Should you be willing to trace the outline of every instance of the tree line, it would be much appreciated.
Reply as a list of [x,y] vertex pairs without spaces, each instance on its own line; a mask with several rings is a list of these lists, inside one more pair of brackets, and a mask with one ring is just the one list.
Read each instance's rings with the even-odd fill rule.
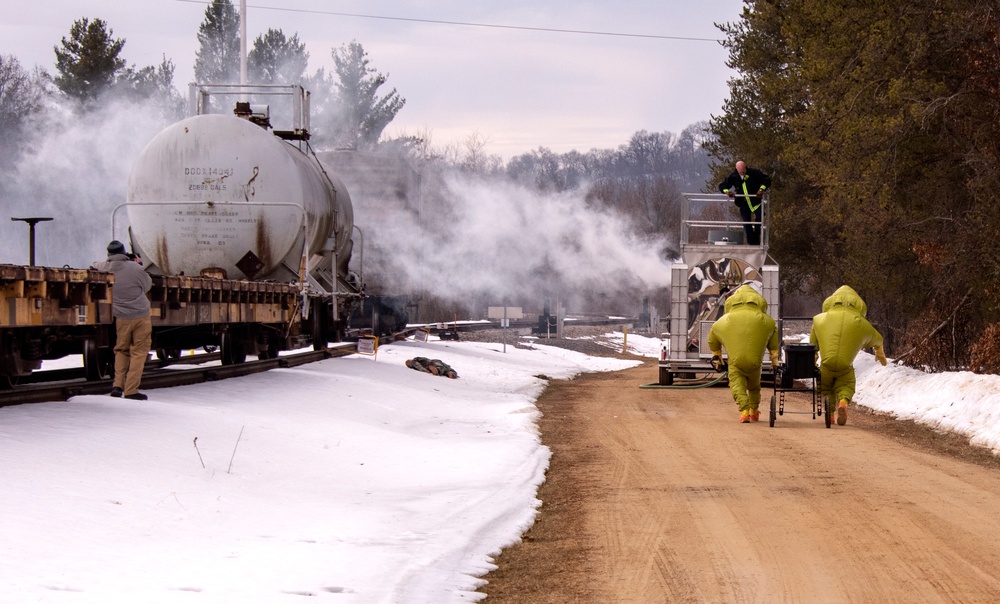
[[[417,166],[448,170],[456,169],[481,178],[504,179],[538,191],[556,193],[575,191],[581,202],[630,216],[637,232],[663,242],[663,261],[677,257],[680,192],[703,190],[711,176],[710,159],[705,146],[708,122],[695,123],[679,133],[638,131],[617,148],[556,153],[543,146],[505,161],[488,152],[489,139],[477,132],[464,141],[441,149],[431,146],[431,134],[386,138],[382,133],[406,102],[395,89],[382,93],[389,78],[374,68],[361,44],[355,40],[331,51],[335,66],[328,74],[323,68],[307,74],[309,54],[297,34],[289,35],[271,28],[248,44],[248,84],[300,84],[311,92],[313,145],[318,149],[346,148],[405,157]],[[116,36],[110,24],[100,19],[83,18],[74,23],[55,47],[55,71],[51,75],[40,67],[28,72],[13,56],[0,56],[0,162],[0,172],[13,166],[19,146],[29,146],[47,104],[57,101],[78,112],[88,112],[115,99],[126,99],[158,112],[165,124],[183,117],[185,100],[174,87],[175,64],[165,56],[158,66],[129,65],[123,57],[126,41]],[[198,46],[194,68],[195,78],[199,83],[238,84],[240,77],[239,14],[230,0],[212,0],[197,31]]]
[[710,121],[712,155],[723,167],[741,158],[772,173],[772,249],[795,286],[824,295],[846,282],[863,294],[893,353],[914,365],[943,369],[963,368],[1000,373],[1000,98],[997,94],[1000,53],[997,6],[973,0],[889,0],[877,3],[800,0],[747,0],[739,22],[720,26],[726,35],[730,64],[740,75],[732,80],[724,113]]
[[[68,33],[55,48],[55,74],[38,67],[29,72],[14,56],[0,56],[0,136],[6,148],[15,148],[30,126],[33,116],[42,110],[46,98],[69,101],[78,111],[86,111],[111,98],[129,99],[157,109],[166,121],[174,121],[184,115],[184,99],[174,86],[175,63],[164,56],[159,66],[130,66],[121,55],[127,40],[115,37],[113,29],[102,19],[81,18],[72,24]],[[301,85],[311,92],[314,120],[318,137],[313,140],[318,147],[364,149],[376,146],[385,128],[406,102],[394,88],[383,94],[379,91],[388,77],[374,69],[362,45],[355,40],[332,50],[333,74],[320,69],[311,74],[306,73],[309,55],[296,33],[288,37],[282,30],[270,29],[248,45],[248,83],[258,85]],[[240,78],[239,13],[230,0],[212,0],[197,33],[198,47],[194,69],[198,83],[239,84]]]

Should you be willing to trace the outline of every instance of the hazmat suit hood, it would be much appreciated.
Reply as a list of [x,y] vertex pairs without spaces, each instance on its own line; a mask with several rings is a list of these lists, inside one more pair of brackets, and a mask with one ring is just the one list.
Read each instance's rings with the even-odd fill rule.
[[750,285],[741,285],[724,303],[725,312],[729,313],[735,310],[752,307],[757,310],[766,314],[768,305],[765,298]]
[[835,307],[839,305],[857,311],[862,317],[866,317],[867,311],[867,307],[864,301],[856,291],[849,286],[845,285],[839,288],[830,296],[824,300],[822,307],[822,312],[828,312]]
[[857,354],[864,348],[874,348],[877,360],[884,365],[883,337],[866,318],[867,308],[865,303],[855,290],[845,284],[824,301],[821,314],[815,315],[809,341],[818,347],[820,358],[821,379],[820,384],[821,391],[835,401],[851,401],[855,393],[856,381],[853,363]]
[[752,285],[743,285],[735,290],[724,303],[725,313],[709,330],[707,344],[713,355],[721,357],[723,347],[728,357],[728,377],[730,390],[744,417],[749,421],[750,416],[759,412],[762,362],[765,351],[770,351],[772,364],[777,363],[780,342],[775,320],[766,314],[767,301]]

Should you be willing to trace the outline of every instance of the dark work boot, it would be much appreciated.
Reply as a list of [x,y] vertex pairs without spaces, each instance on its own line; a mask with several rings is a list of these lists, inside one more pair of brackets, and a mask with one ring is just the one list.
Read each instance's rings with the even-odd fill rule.
[[118,387],[113,387],[110,393],[110,396],[114,397],[119,398],[123,396],[123,389]]
[[148,400],[148,395],[138,392],[132,394],[124,395],[124,398],[132,400]]

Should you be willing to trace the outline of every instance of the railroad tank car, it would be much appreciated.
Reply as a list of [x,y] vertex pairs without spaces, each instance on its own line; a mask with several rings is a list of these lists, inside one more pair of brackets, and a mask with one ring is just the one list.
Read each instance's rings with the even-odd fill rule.
[[[168,351],[219,338],[224,361],[240,362],[247,350],[267,355],[299,344],[299,331],[318,349],[343,338],[351,310],[364,296],[360,276],[350,271],[354,230],[352,198],[341,180],[321,164],[309,145],[309,94],[300,87],[209,85],[191,84],[192,116],[169,126],[155,136],[137,156],[128,180],[125,205],[133,250],[147,262],[149,272],[172,278],[200,278],[294,284],[300,291],[300,318],[289,318],[287,292],[272,297],[269,306],[236,292],[251,291],[241,284],[232,286],[232,301],[247,305],[234,314],[226,304],[196,311],[176,300],[181,297],[208,301],[212,295],[188,291],[188,283],[175,287],[164,282],[165,302],[154,316],[154,339]],[[253,105],[248,99],[274,99],[291,98],[291,130],[272,130],[268,105]],[[215,112],[214,99],[235,96],[244,99]]]
[[136,159],[127,184],[126,201],[133,245],[163,274],[266,280],[297,280],[306,266],[312,275],[331,272],[346,280],[352,249],[353,212],[349,193],[338,178],[324,169],[316,159],[249,120],[234,115],[208,114],[192,116],[168,127],[153,138]]
[[[218,346],[223,364],[243,362],[247,353],[272,359],[279,351],[311,344],[317,350],[344,338],[352,311],[367,298],[360,276],[349,269],[354,245],[353,208],[350,195],[340,179],[325,168],[309,147],[308,93],[296,85],[278,93],[292,98],[292,129],[272,130],[267,107],[239,101],[234,112],[212,112],[213,95],[267,96],[279,88],[191,84],[192,116],[167,127],[150,141],[137,158],[127,183],[125,203],[112,213],[112,238],[125,240],[116,224],[118,210],[124,207],[129,221],[127,238],[154,278],[150,294],[154,349],[160,358],[179,356],[182,349]],[[41,361],[82,352],[88,379],[108,378],[112,369],[114,326],[110,315],[113,275],[80,270],[82,283],[65,285],[63,272],[18,270],[14,267],[0,275],[0,299],[12,308],[10,324],[0,325],[0,389],[13,386],[18,378],[40,368]]]

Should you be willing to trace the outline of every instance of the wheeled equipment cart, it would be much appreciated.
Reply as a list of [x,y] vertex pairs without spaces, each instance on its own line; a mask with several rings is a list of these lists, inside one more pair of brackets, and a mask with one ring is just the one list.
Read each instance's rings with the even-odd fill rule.
[[[789,392],[808,392],[812,393],[811,411],[787,412],[792,413],[811,413],[813,419],[820,417],[824,418],[826,427],[831,428],[832,408],[827,398],[817,391],[820,372],[815,363],[816,347],[808,343],[797,343],[795,344],[785,344],[783,348],[785,361],[774,369],[774,392],[770,400],[769,425],[774,427],[777,416],[785,414],[785,394]],[[802,384],[806,386],[796,386],[797,381]]]

